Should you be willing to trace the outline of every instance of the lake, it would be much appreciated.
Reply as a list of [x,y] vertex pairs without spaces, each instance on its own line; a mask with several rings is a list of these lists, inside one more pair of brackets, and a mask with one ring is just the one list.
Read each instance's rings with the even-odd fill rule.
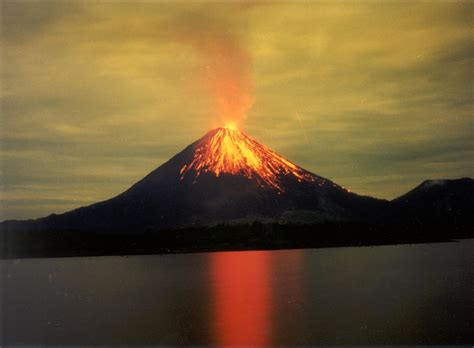
[[2,260],[1,312],[2,316],[2,345],[182,345],[226,346],[231,345],[284,346],[326,344],[413,344],[474,343],[474,239],[450,243],[269,251],[218,252],[172,255],[85,257]]

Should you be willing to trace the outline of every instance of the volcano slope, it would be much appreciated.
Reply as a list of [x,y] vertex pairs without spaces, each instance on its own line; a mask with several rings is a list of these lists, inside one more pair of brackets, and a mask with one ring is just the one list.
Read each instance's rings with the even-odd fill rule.
[[3,228],[46,230],[68,230],[135,233],[149,229],[153,230],[256,221],[301,222],[342,221],[358,221],[373,220],[380,216],[387,205],[386,201],[354,194],[329,180],[304,170],[265,146],[238,130],[229,128],[218,128],[211,131],[179,153],[121,194],[111,199],[84,207],[59,215],[53,214],[47,217],[23,222],[5,222]]

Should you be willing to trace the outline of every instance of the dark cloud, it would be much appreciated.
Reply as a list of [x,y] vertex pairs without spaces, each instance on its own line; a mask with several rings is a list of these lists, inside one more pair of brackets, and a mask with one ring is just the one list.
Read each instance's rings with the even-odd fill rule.
[[2,18],[1,26],[2,30],[2,38],[10,42],[17,42],[44,35],[50,35],[55,34],[48,31],[54,24],[70,16],[78,16],[83,10],[83,5],[76,1],[38,1],[40,0],[24,1],[6,0],[1,2]]

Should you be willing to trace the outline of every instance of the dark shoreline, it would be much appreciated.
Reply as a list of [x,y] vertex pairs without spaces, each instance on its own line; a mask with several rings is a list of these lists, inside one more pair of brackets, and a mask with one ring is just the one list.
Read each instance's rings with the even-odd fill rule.
[[0,239],[2,243],[0,259],[93,256],[128,255],[193,253],[198,252],[291,249],[367,246],[451,242],[457,239],[474,238],[474,229],[469,226],[438,225],[373,225],[361,223],[327,223],[310,225],[253,223],[248,225],[221,225],[210,227],[138,232],[132,233],[101,233],[74,231],[40,231],[26,232],[0,231]]

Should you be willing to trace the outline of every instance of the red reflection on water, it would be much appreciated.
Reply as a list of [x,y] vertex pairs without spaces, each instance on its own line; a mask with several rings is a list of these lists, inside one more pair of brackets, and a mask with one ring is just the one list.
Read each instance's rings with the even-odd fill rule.
[[218,346],[240,345],[269,346],[272,328],[271,315],[271,301],[272,294],[270,253],[264,252],[232,252],[212,253],[210,265],[214,300],[214,324],[215,340]]

